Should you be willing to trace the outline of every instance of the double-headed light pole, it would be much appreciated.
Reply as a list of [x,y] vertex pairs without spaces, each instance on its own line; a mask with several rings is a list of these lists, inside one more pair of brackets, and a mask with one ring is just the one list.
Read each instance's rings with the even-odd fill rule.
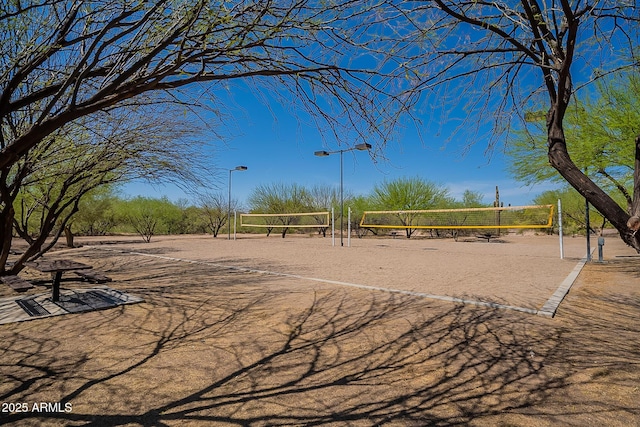
[[362,151],[367,151],[371,149],[371,144],[366,143],[362,143],[354,146],[350,148],[332,151],[325,151],[323,150],[314,152],[314,155],[321,157],[325,157],[330,155],[340,153],[340,199],[341,211],[340,215],[341,219],[340,232],[340,245],[344,247],[343,239],[344,217],[344,208],[343,185],[343,153],[345,152],[357,150]]
[[238,166],[233,169],[229,170],[228,196],[228,216],[227,220],[228,224],[228,240],[231,240],[230,224],[231,218],[230,219],[231,209],[231,182],[232,172],[235,171],[245,171],[248,169],[247,166]]

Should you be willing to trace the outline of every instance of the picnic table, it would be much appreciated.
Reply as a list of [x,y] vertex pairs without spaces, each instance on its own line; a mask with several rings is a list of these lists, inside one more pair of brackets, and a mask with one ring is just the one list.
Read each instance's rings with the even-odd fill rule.
[[25,263],[25,266],[36,269],[38,271],[52,274],[52,301],[59,301],[60,293],[60,284],[63,272],[83,270],[94,268],[92,266],[71,260],[60,259],[58,260],[47,260],[39,259],[41,260],[32,261]]
[[476,236],[477,238],[482,239],[487,239],[487,242],[490,242],[490,239],[493,238],[497,237],[497,236],[491,233],[484,233]]

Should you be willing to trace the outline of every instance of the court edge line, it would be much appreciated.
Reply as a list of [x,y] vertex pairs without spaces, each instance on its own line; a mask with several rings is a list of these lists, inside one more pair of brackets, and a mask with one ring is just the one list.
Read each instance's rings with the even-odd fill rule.
[[560,304],[569,292],[573,284],[588,261],[588,259],[585,255],[578,263],[570,273],[559,286],[554,293],[537,313],[539,315],[546,317],[554,317]]
[[88,248],[156,258],[187,263],[210,266],[237,271],[285,277],[318,282],[371,290],[415,296],[424,298],[485,307],[509,310],[531,314],[539,314],[539,310],[490,302],[471,300],[453,297],[423,293],[396,289],[357,284],[332,280],[302,276],[289,273],[283,273],[237,266],[233,266],[205,261],[199,261],[139,252],[116,249],[103,248],[95,246],[85,246]]

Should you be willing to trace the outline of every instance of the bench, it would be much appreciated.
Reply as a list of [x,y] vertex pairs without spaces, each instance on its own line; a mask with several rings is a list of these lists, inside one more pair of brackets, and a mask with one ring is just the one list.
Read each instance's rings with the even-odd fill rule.
[[30,289],[34,287],[32,283],[15,275],[10,276],[0,276],[0,281],[9,286],[13,289],[18,292],[23,292]]
[[480,239],[486,239],[489,243],[491,238],[495,238],[496,236],[490,233],[484,233],[486,234],[482,234],[475,236]]
[[80,271],[74,271],[75,274],[83,278],[83,279],[92,283],[102,283],[111,282],[113,279],[100,272],[92,270],[82,270]]

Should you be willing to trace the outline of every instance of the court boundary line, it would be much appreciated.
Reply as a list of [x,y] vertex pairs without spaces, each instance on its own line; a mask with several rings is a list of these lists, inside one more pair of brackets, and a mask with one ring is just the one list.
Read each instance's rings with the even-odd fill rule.
[[194,260],[120,249],[103,248],[96,246],[84,246],[88,248],[135,255],[208,266],[236,271],[291,278],[350,287],[419,297],[461,304],[508,310],[547,317],[553,317],[562,301],[569,291],[587,261],[586,257],[580,260],[568,276],[563,281],[553,294],[545,303],[540,310],[492,302],[480,301],[442,295],[438,295],[419,292],[373,286],[298,275],[290,273],[286,273],[218,263],[214,262]]
[[584,256],[578,263],[565,279],[563,281],[552,295],[538,312],[537,314],[546,317],[554,317],[560,304],[569,292],[573,284],[588,261],[588,257]]

